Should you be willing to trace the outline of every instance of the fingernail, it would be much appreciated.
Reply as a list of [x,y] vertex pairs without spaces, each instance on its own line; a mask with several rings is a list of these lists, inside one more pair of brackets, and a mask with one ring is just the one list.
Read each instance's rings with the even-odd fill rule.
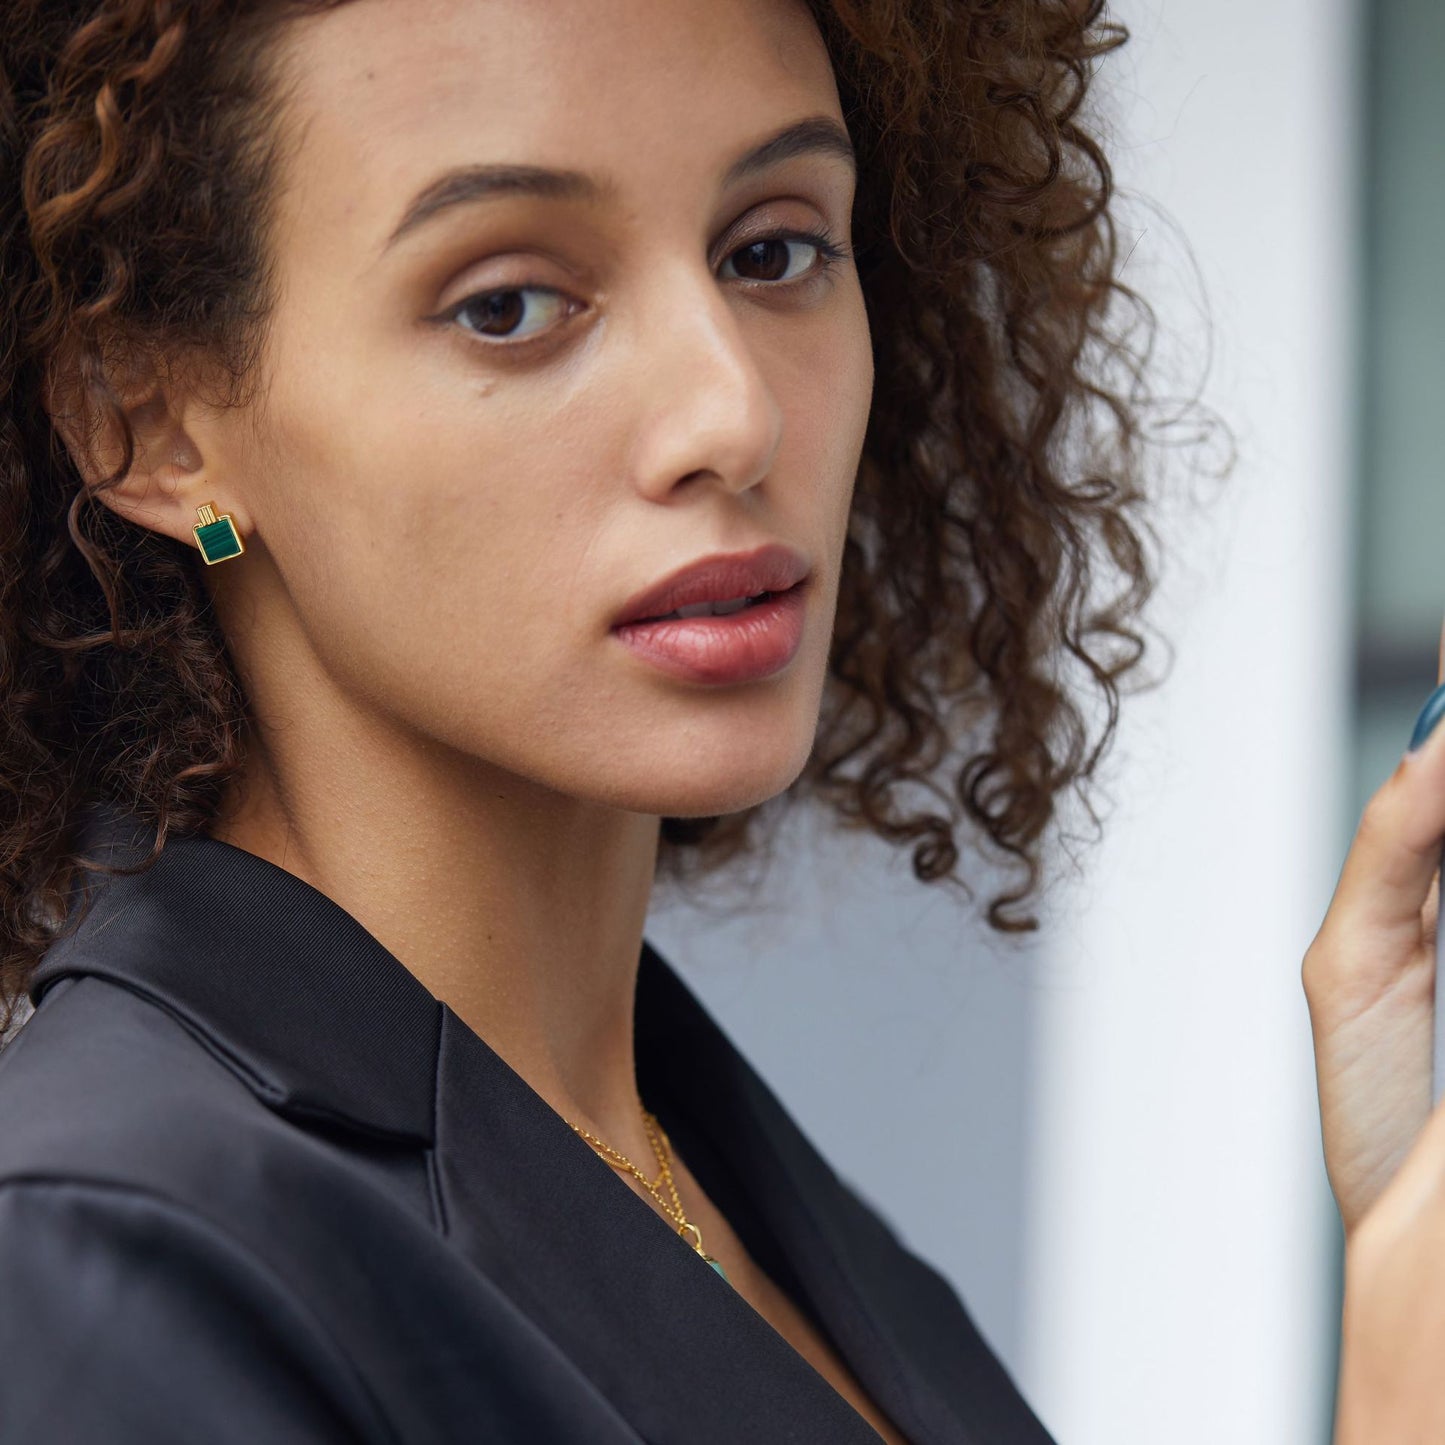
[[1418,717],[1407,752],[1414,752],[1425,742],[1445,714],[1445,684],[1440,684],[1428,697]]

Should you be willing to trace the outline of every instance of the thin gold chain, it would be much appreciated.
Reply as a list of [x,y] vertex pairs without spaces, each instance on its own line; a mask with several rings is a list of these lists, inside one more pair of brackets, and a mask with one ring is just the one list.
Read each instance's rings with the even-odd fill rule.
[[[674,1224],[679,1235],[693,1234],[692,1248],[707,1261],[727,1280],[727,1276],[719,1262],[705,1252],[699,1227],[687,1219],[673,1177],[669,1162],[670,1140],[655,1116],[644,1108],[639,1100],[644,1126],[659,1169],[658,1179],[655,1184],[627,1157],[569,1119],[568,1124],[615,1168],[628,1173],[643,1185]],[[670,1196],[670,1203],[659,1191],[658,1184],[664,1185]]]
[[581,1127],[573,1123],[572,1128],[593,1145],[594,1149],[602,1154],[617,1167],[630,1172],[665,1205],[655,1191],[664,1183],[664,1174],[660,1171],[655,1181],[649,1181],[630,1160]]
[[660,1178],[665,1184],[672,1201],[676,1219],[682,1228],[689,1228],[670,1168],[670,1142],[655,1116],[644,1109],[643,1120],[655,1157],[660,1169]]
[[[630,1159],[570,1120],[571,1127],[585,1139],[615,1167],[629,1173],[645,1187],[682,1233],[689,1227],[673,1181],[667,1159],[658,1142],[658,1133],[661,1129],[653,1115],[643,1108],[642,1113],[645,1128],[660,1171],[656,1182],[650,1181]],[[666,1184],[672,1197],[671,1203],[659,1193],[658,1185]]]

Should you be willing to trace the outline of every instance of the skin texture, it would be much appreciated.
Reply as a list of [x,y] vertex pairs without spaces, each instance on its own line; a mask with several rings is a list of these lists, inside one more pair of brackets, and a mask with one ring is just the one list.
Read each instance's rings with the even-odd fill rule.
[[[771,0],[418,0],[403,7],[360,1],[292,24],[283,45],[285,158],[272,237],[278,292],[255,403],[223,411],[174,383],[136,393],[137,463],[107,504],[188,544],[201,502],[232,513],[248,550],[205,575],[257,721],[244,785],[228,799],[214,834],[298,874],[347,909],[556,1108],[646,1167],[652,1162],[636,1101],[631,1010],[661,818],[737,811],[783,791],[805,765],[818,719],[845,531],[874,381],[867,318],[851,256],[822,269],[819,249],[795,240],[749,266],[739,250],[783,231],[821,229],[846,252],[855,175],[846,157],[799,154],[726,187],[722,175],[741,154],[795,121],[842,115],[827,52],[804,8]],[[608,628],[629,596],[690,560],[774,540],[796,547],[813,564],[803,644],[786,670],[760,682],[721,688],[670,679],[623,649]],[[600,203],[516,195],[455,207],[385,244],[417,192],[447,167],[499,162],[570,168],[610,181]],[[891,1439],[897,1439],[796,1310],[757,1269],[679,1160],[682,1200],[740,1290]],[[477,292],[535,288],[445,315]]]

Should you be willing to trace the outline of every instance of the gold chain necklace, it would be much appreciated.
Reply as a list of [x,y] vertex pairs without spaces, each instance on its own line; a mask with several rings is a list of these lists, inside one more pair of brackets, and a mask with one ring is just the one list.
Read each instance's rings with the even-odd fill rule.
[[[569,1119],[568,1124],[593,1147],[594,1151],[619,1170],[629,1173],[645,1187],[677,1228],[679,1236],[691,1232],[693,1238],[691,1246],[725,1281],[731,1283],[721,1263],[705,1252],[699,1228],[687,1219],[674,1183],[669,1161],[670,1141],[655,1116],[642,1107],[643,1122],[659,1169],[657,1183],[649,1180],[633,1162]],[[670,1196],[670,1203],[659,1191],[658,1185],[664,1186]]]

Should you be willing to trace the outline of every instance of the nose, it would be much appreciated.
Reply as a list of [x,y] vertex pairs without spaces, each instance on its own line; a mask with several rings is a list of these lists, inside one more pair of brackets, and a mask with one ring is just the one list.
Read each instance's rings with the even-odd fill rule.
[[636,403],[631,472],[639,492],[662,502],[676,489],[711,484],[737,494],[757,485],[770,471],[782,437],[783,413],[763,371],[747,324],[746,305],[730,300],[716,277],[703,266],[675,262],[664,275],[660,262],[650,273],[646,304],[636,307],[634,343],[637,362],[632,377]]

